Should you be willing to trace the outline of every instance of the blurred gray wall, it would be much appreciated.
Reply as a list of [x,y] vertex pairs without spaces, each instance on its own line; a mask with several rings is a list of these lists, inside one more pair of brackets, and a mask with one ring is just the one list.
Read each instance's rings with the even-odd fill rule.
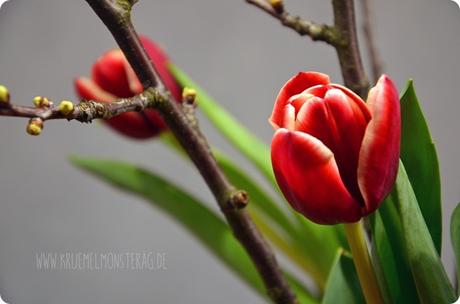
[[[125,140],[98,123],[88,126],[73,122],[47,122],[43,134],[36,139],[25,133],[26,119],[0,118],[0,293],[10,304],[101,303],[263,303],[261,299],[242,283],[173,221],[141,200],[115,190],[72,167],[67,160],[68,155],[98,156],[130,161],[160,172],[209,202],[210,208],[216,208],[211,195],[194,169],[154,141],[136,142]],[[314,43],[280,26],[278,22],[241,0],[225,1],[201,0],[188,1],[166,0],[142,1],[134,8],[134,21],[139,31],[161,42],[178,65],[188,72],[232,113],[266,142],[270,141],[272,131],[267,122],[275,96],[283,83],[299,70],[315,70],[329,73],[335,82],[341,82],[335,51],[323,43]],[[442,170],[444,222],[443,260],[451,276],[453,272],[452,252],[448,237],[448,222],[451,212],[460,198],[460,146],[458,142],[460,105],[458,96],[460,68],[458,57],[460,49],[460,10],[450,0],[390,0],[375,1],[378,45],[385,62],[385,68],[402,90],[408,78],[413,78],[437,146]],[[0,10],[0,81],[10,88],[15,102],[29,105],[34,95],[46,95],[55,100],[74,97],[72,81],[76,75],[88,75],[91,64],[103,51],[114,47],[114,40],[83,0],[11,0]],[[41,271],[36,269],[35,253],[40,252],[165,252],[167,271]],[[288,9],[318,22],[331,22],[330,1],[307,0],[286,0]],[[203,120],[202,125],[212,144],[219,146],[244,164],[249,165]]]

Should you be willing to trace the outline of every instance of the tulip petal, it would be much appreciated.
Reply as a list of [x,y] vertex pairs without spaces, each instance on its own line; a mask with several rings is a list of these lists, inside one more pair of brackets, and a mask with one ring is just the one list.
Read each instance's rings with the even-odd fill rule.
[[78,77],[80,78],[75,79],[74,85],[78,95],[81,98],[89,100],[94,100],[102,102],[111,102],[116,101],[117,97],[106,91],[100,88],[95,82],[90,79],[82,77]]
[[[78,94],[82,97],[103,102],[113,101],[117,98],[128,98],[143,92],[143,87],[129,63],[126,59],[122,51],[117,49],[107,52],[99,58],[93,66],[92,71],[92,80],[81,78],[77,79],[75,83]],[[126,113],[107,120],[107,123],[120,132],[131,137],[138,138],[148,138],[157,134],[161,131],[166,128],[166,124],[157,111],[149,109],[139,113]],[[181,101],[181,88],[167,68],[169,59],[162,49],[146,37],[141,37],[141,42],[146,50],[155,68],[166,87],[172,94],[177,101]]]
[[329,115],[328,110],[325,103],[323,99],[319,97],[314,97],[309,99],[304,103],[298,112],[296,117],[295,126],[295,130],[303,132],[308,134],[318,139],[331,150],[334,150],[335,144],[333,133],[331,129],[332,126],[328,123]]
[[125,70],[128,82],[128,85],[131,92],[135,95],[142,93],[144,89],[135,72],[132,68],[128,61],[124,61],[125,66]]
[[328,76],[324,74],[315,72],[300,72],[295,76],[288,81],[281,89],[277,97],[273,111],[271,116],[269,120],[272,125],[279,127],[284,127],[283,122],[285,116],[284,113],[285,107],[289,102],[290,97],[296,95],[313,86],[320,85],[327,85],[330,81]]
[[176,101],[180,102],[182,98],[182,91],[179,85],[169,70],[167,64],[168,66],[169,59],[165,52],[156,44],[146,37],[141,35],[140,39],[152,62],[159,76],[167,89],[169,90]]
[[336,88],[330,88],[325,94],[324,99],[318,97],[312,98],[304,104],[297,115],[296,124],[296,130],[307,133],[318,139],[322,142],[333,152],[343,181],[349,191],[357,201],[363,202],[357,181],[357,172],[359,152],[364,134],[368,121],[366,117],[370,115],[366,107],[364,114],[358,105],[341,90]]
[[132,92],[130,88],[126,68],[126,60],[124,54],[118,49],[107,52],[99,58],[93,66],[92,71],[92,78],[96,84],[104,90],[113,94],[118,97],[126,98],[134,96],[136,92]]
[[389,77],[383,75],[379,80],[376,86],[370,91],[368,99],[368,104],[372,117],[366,130],[359,157],[358,174],[358,183],[366,205],[365,213],[369,213],[375,210],[391,190],[397,174],[400,149],[401,123],[400,112],[400,104],[397,89]]
[[319,140],[307,134],[296,131],[292,132],[281,128],[276,131],[272,143],[272,163],[277,181],[286,198],[295,209],[314,222],[322,224],[332,224],[344,222],[354,222],[359,220],[361,216],[361,206],[350,194],[342,181],[332,152]]
[[[368,122],[367,117],[370,117],[369,111],[363,101],[359,98],[358,102],[350,98],[340,89],[331,88],[326,94],[324,101],[326,107],[330,118],[328,125],[330,126],[335,146],[331,148],[333,152],[337,162],[341,176],[347,188],[356,200],[358,200],[363,207],[363,199],[357,181],[357,174],[359,154],[362,142]],[[365,108],[360,108],[361,104]]]
[[367,121],[371,119],[371,115],[367,105],[366,104],[361,97],[351,90],[343,86],[336,84],[331,84],[330,86],[334,88],[339,89],[343,92],[350,98],[354,101],[356,105],[360,108],[362,112],[366,117]]
[[[165,126],[161,119],[157,122],[159,115],[153,111],[149,110],[147,112],[153,112],[153,114],[147,113],[148,118],[136,112],[130,112],[122,114],[107,120],[105,122],[121,134],[134,138],[143,139],[149,138],[156,135],[162,129],[157,127],[158,126],[153,127],[152,123],[157,123],[160,127]],[[85,78],[77,78],[75,81],[75,86],[77,93],[81,98],[103,102],[111,102],[116,100],[116,97],[100,88],[96,83],[89,79]]]

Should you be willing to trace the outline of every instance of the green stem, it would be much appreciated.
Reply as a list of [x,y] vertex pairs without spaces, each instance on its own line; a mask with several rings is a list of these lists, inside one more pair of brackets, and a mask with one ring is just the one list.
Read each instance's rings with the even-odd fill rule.
[[358,222],[345,224],[345,233],[350,246],[352,255],[366,302],[370,304],[383,304],[384,302],[372,264],[366,242],[361,220]]

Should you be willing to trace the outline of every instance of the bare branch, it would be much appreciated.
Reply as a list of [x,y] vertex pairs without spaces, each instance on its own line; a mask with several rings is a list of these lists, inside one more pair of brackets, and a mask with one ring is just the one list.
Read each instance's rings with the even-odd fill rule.
[[366,97],[369,89],[369,83],[363,67],[359,47],[356,26],[354,4],[354,0],[332,0],[333,7],[335,28],[336,28],[342,38],[342,43],[336,45],[336,49],[338,56],[345,85],[364,98]]
[[369,53],[369,57],[371,64],[372,74],[372,78],[375,84],[378,80],[378,79],[382,73],[382,60],[377,48],[376,43],[375,37],[373,29],[373,21],[374,19],[372,6],[371,1],[373,0],[361,0],[361,4],[363,17],[363,28],[366,45]]
[[169,95],[161,92],[157,89],[153,88],[149,88],[142,93],[131,98],[125,98],[112,102],[103,103],[91,100],[84,100],[75,105],[69,101],[64,101],[57,105],[50,104],[49,106],[35,107],[22,106],[9,103],[0,104],[0,116],[5,116],[31,118],[39,118],[43,121],[57,119],[77,120],[81,122],[88,123],[95,119],[108,119],[126,112],[141,112],[148,108],[158,108],[159,104],[169,99]]
[[[165,120],[171,130],[194,163],[213,193],[235,236],[244,247],[254,263],[267,289],[267,293],[275,303],[285,303],[290,304],[297,303],[296,297],[290,288],[277,262],[273,252],[254,224],[247,212],[244,208],[237,208],[247,204],[248,197],[238,190],[231,184],[218,166],[203,135],[197,125],[192,126],[189,119],[177,103],[170,99],[166,102],[160,103],[157,109]],[[156,72],[135,31],[130,19],[130,0],[117,0],[116,3],[121,5],[115,6],[113,0],[86,0],[110,31],[145,88],[156,87],[161,92],[165,92],[164,86],[159,79]]]
[[[246,2],[259,8],[280,21],[282,25],[292,29],[302,36],[309,36],[312,40],[317,41],[322,41],[332,45],[336,44],[338,38],[335,32],[334,28],[327,25],[322,24],[318,24],[308,20],[305,20],[298,16],[294,16],[290,14],[283,9],[277,9],[277,7],[271,4],[264,0],[246,0]],[[281,1],[276,3],[282,3]]]
[[322,25],[317,24],[310,21],[303,20],[299,17],[293,17],[283,10],[276,9],[274,3],[279,6],[279,0],[275,1],[271,0],[271,4],[265,0],[245,0],[250,4],[256,6],[277,19],[284,25],[293,29],[301,35],[308,35],[314,40],[323,41],[335,47],[338,56],[345,85],[364,98],[367,94],[369,87],[369,83],[362,64],[359,49],[356,31],[354,5],[353,0],[332,0],[334,12],[334,26]]

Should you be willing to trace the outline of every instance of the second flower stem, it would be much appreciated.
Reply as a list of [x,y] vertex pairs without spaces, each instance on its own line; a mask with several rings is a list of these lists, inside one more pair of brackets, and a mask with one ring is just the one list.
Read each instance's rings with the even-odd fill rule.
[[362,221],[346,224],[344,225],[347,239],[350,246],[353,259],[356,268],[360,283],[366,302],[370,304],[383,304],[384,302],[371,261],[362,225]]

